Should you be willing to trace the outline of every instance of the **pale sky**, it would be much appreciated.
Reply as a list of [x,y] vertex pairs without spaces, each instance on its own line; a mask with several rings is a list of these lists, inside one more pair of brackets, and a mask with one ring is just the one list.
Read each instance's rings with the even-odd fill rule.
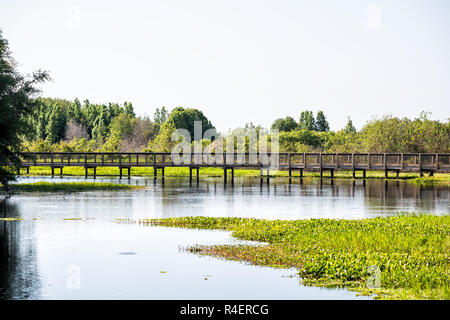
[[450,0],[309,0],[219,0],[87,1],[0,0],[0,25],[21,71],[27,73],[40,68],[49,71],[53,80],[43,86],[43,96],[106,102],[132,101],[137,114],[152,115],[157,107],[165,106],[170,109],[179,106],[200,108],[221,132],[251,122],[269,127],[274,119],[289,115],[298,120],[301,110],[324,110],[333,130],[342,129],[349,115],[359,130],[371,117],[391,113],[397,116],[418,117],[421,110],[432,111],[432,118],[444,121],[450,117]]

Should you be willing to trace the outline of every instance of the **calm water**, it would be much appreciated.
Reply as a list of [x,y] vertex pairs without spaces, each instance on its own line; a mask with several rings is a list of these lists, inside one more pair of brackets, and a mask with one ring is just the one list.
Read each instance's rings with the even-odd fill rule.
[[[13,196],[0,204],[0,217],[22,217],[23,221],[0,221],[0,298],[5,299],[357,299],[365,299],[345,290],[307,287],[301,286],[294,270],[276,270],[208,257],[201,257],[179,249],[185,246],[196,244],[244,243],[232,238],[229,232],[155,227],[118,223],[115,218],[129,218],[133,219],[199,215],[206,216],[232,216],[274,219],[293,219],[317,217],[344,218],[359,218],[389,215],[399,211],[418,211],[433,214],[449,214],[449,189],[444,187],[422,187],[402,182],[366,181],[336,181],[332,185],[328,179],[321,184],[316,180],[301,184],[296,179],[289,185],[286,179],[273,179],[260,185],[259,179],[243,178],[225,186],[220,178],[206,178],[191,185],[187,179],[165,179],[165,181],[141,178],[120,180],[120,182],[146,186],[146,189],[121,192],[93,192],[62,194],[25,194]],[[86,181],[80,178],[23,178],[22,182],[47,181]],[[96,178],[100,182],[119,182],[116,178]],[[83,220],[63,220],[80,218]]]

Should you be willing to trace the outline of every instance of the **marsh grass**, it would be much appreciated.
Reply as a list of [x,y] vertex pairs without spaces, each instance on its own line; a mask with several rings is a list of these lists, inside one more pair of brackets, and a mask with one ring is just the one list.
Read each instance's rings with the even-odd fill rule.
[[134,189],[143,188],[143,187],[127,185],[125,184],[103,183],[97,182],[61,182],[57,183],[45,182],[37,182],[33,183],[28,183],[12,184],[11,187],[12,191],[21,192],[76,192],[87,191],[110,190],[130,190]]
[[[329,287],[340,286],[359,291],[363,294],[375,294],[378,299],[450,299],[449,259],[450,233],[449,227],[450,216],[412,215],[399,215],[395,216],[356,220],[315,219],[290,221],[231,218],[189,217],[141,220],[140,223],[155,225],[190,228],[230,230],[237,239],[265,242],[269,245],[236,245],[198,246],[191,247],[190,251],[202,255],[210,255],[222,258],[247,262],[258,265],[288,268],[295,267],[304,284]],[[381,288],[371,289],[367,287],[368,271],[370,266],[378,266],[381,271]]]

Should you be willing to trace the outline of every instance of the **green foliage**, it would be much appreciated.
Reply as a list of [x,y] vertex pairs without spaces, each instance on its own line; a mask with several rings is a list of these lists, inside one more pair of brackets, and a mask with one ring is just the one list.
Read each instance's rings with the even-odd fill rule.
[[191,140],[195,140],[194,133],[194,121],[201,121],[202,125],[202,131],[203,129],[202,136],[206,130],[214,128],[211,123],[201,111],[197,109],[185,109],[181,107],[176,107],[171,113],[168,118],[166,122],[172,123],[176,129],[184,129],[188,130],[191,136]]
[[50,143],[55,143],[63,139],[65,133],[66,123],[66,119],[65,114],[61,111],[61,107],[56,104],[52,106],[52,110],[48,118],[47,126],[45,128],[46,137]]
[[231,218],[190,217],[142,220],[138,222],[160,225],[195,228],[220,229],[233,231],[233,236],[240,239],[269,243],[269,246],[233,245],[205,246],[192,247],[191,252],[213,255],[229,259],[246,261],[256,264],[268,266],[296,267],[304,284],[328,286],[342,285],[365,291],[370,268],[377,265],[381,272],[381,288],[370,289],[371,293],[379,294],[383,298],[450,299],[449,253],[448,248],[450,234],[449,230],[450,216],[412,215],[395,216],[360,220],[313,219],[292,221]]
[[161,109],[157,108],[154,114],[154,122],[159,125],[160,125],[166,121],[168,116],[168,112],[164,106]]
[[343,130],[344,130],[345,133],[356,133],[356,129],[353,124],[353,123],[349,116],[346,125]]
[[38,107],[34,98],[39,92],[36,86],[50,78],[46,72],[38,71],[34,73],[30,77],[26,77],[20,74],[16,69],[16,63],[10,53],[7,40],[3,38],[0,30],[0,182],[6,188],[8,188],[8,181],[14,180],[14,176],[9,169],[1,166],[2,165],[9,164],[16,166],[20,166],[20,160],[15,153],[20,152],[21,137],[30,134],[31,129],[30,122],[27,117],[30,114]]
[[173,142],[171,138],[172,134],[176,129],[174,123],[169,121],[165,121],[162,126],[159,133],[153,141],[149,141],[149,143],[145,151],[150,152],[171,152],[173,148],[178,142]]
[[327,132],[330,130],[329,125],[323,112],[324,111],[318,111],[316,117],[316,130],[322,132]]
[[285,118],[280,118],[275,120],[271,127],[272,130],[276,129],[277,130],[280,132],[287,132],[292,131],[296,129],[298,125],[292,117],[288,116]]
[[388,153],[393,152],[435,152],[446,153],[450,152],[450,122],[442,123],[438,121],[432,121],[427,118],[426,114],[422,113],[421,117],[414,120],[405,118],[401,119],[396,117],[386,116],[368,123],[362,130],[360,134],[364,146],[364,150],[368,152],[384,152]]
[[301,129],[312,130],[316,130],[316,124],[313,113],[312,111],[305,110],[307,111],[302,111],[300,115],[300,120],[298,126]]

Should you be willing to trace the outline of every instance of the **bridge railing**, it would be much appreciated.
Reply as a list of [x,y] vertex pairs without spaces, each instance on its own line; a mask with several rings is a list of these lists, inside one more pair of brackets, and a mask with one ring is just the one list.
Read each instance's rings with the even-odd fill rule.
[[[268,153],[264,156],[257,153],[212,153],[206,154],[192,153],[183,159],[183,166],[189,165],[234,166],[267,166],[273,164],[274,159],[278,156],[278,165],[283,168],[334,168],[349,169],[356,168],[380,170],[392,168],[401,170],[440,169],[450,167],[450,154],[412,153],[276,153]],[[154,153],[142,152],[25,152],[20,155],[24,166],[96,166],[163,166],[172,165],[176,162],[171,153],[165,152]]]

